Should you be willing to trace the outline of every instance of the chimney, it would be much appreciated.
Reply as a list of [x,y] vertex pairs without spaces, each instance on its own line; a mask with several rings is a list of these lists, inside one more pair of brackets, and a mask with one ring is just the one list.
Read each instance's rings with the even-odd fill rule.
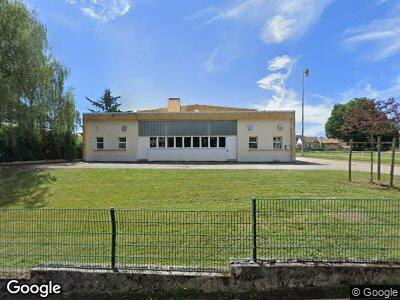
[[169,98],[167,108],[167,112],[180,112],[181,110],[180,102],[180,98]]

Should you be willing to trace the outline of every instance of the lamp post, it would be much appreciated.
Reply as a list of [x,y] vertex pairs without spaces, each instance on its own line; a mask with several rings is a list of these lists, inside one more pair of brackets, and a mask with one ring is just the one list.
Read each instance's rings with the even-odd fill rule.
[[304,88],[305,78],[310,74],[310,70],[309,69],[305,69],[303,70],[302,81],[302,140],[301,138],[302,142],[301,147],[302,154],[303,156],[304,146]]

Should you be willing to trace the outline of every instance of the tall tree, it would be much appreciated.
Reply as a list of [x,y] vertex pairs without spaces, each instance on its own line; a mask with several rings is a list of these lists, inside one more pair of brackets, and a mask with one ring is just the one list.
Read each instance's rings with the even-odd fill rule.
[[[78,118],[72,89],[65,88],[65,81],[68,75],[67,69],[52,56],[48,45],[45,27],[38,20],[36,13],[29,10],[20,0],[0,0],[0,160],[16,160],[75,157],[78,151],[75,134]],[[58,150],[56,151],[53,145],[57,145]]]
[[333,109],[332,113],[325,126],[327,136],[348,141],[351,139],[361,142],[369,141],[372,136],[381,135],[384,140],[389,140],[398,135],[398,131],[400,127],[400,117],[399,106],[393,97],[387,100],[379,101],[366,98],[356,98],[345,104],[336,104]]
[[121,104],[117,100],[122,97],[118,96],[113,96],[111,90],[106,88],[103,94],[99,100],[93,100],[87,97],[86,98],[91,104],[95,109],[92,109],[88,108],[89,111],[97,113],[100,112],[120,112],[119,108]]
[[345,122],[347,126],[344,130],[346,132],[360,132],[370,139],[374,136],[380,135],[381,136],[396,135],[396,129],[393,123],[389,119],[385,111],[381,110],[375,102],[365,102],[361,105],[357,106],[351,108],[347,113],[345,118]]
[[328,119],[325,125],[325,130],[327,137],[348,141],[351,139],[358,141],[366,141],[366,137],[364,133],[358,130],[348,130],[348,125],[346,121],[346,117],[349,111],[355,107],[361,107],[366,106],[373,105],[374,101],[373,99],[363,98],[356,98],[344,104],[335,104],[332,110],[331,115]]

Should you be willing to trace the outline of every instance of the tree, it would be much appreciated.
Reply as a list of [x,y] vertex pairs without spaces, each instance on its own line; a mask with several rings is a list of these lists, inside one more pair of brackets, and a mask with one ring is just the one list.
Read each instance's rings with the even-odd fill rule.
[[118,103],[118,99],[122,97],[118,96],[112,96],[111,90],[109,89],[105,89],[104,93],[100,99],[96,101],[91,99],[87,97],[86,98],[96,110],[88,108],[89,111],[98,113],[99,112],[119,112],[120,103]]
[[73,89],[65,87],[65,81],[68,76],[68,70],[52,56],[48,45],[45,27],[39,21],[35,12],[29,11],[21,1],[5,0],[0,0],[0,161],[55,158],[76,158],[79,151],[75,132],[79,119],[79,115],[75,108]]
[[350,110],[356,107],[361,107],[366,106],[373,105],[374,100],[366,98],[356,98],[344,104],[335,104],[332,111],[331,115],[328,119],[325,125],[325,130],[327,137],[331,138],[335,138],[346,141],[350,141],[351,139],[362,142],[367,140],[365,134],[361,131],[353,128],[353,130],[349,130],[348,125],[346,121],[346,116]]
[[346,128],[344,128],[344,132],[359,132],[364,134],[366,138],[372,141],[374,136],[384,136],[382,137],[392,136],[396,135],[397,130],[393,122],[390,121],[387,114],[386,109],[390,108],[383,104],[386,102],[380,102],[366,101],[360,105],[352,107],[353,108],[349,109],[345,117]]
[[331,115],[325,125],[325,130],[328,137],[349,141],[352,139],[359,142],[364,142],[369,141],[371,134],[376,135],[381,135],[383,139],[388,141],[398,135],[398,131],[400,127],[400,118],[399,105],[393,97],[382,101],[376,101],[372,99],[364,98],[356,98],[345,104],[336,104],[333,108]]

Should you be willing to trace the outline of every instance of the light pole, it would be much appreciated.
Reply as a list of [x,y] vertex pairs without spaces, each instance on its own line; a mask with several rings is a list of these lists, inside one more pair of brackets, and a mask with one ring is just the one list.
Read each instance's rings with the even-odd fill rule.
[[305,78],[310,74],[310,70],[309,69],[305,69],[303,70],[302,81],[302,139],[301,137],[302,142],[301,147],[302,154],[303,156],[304,146],[304,88]]

